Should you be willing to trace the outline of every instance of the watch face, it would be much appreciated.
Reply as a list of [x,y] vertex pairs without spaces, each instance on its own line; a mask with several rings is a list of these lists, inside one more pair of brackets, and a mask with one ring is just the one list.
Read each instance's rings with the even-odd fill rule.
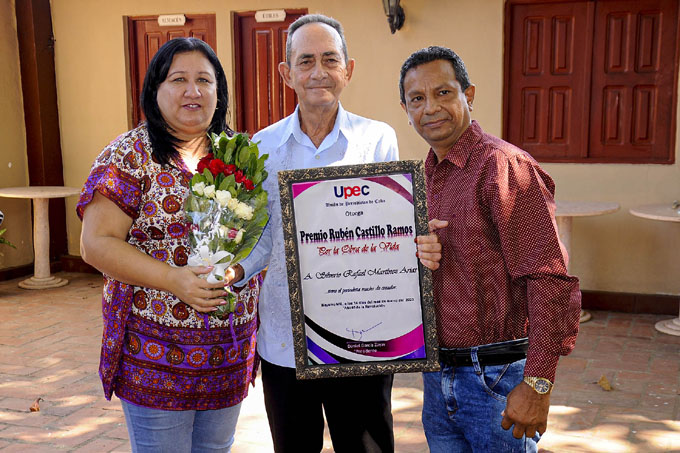
[[535,390],[539,393],[543,394],[547,393],[550,389],[550,385],[548,381],[541,379],[537,379],[534,385]]

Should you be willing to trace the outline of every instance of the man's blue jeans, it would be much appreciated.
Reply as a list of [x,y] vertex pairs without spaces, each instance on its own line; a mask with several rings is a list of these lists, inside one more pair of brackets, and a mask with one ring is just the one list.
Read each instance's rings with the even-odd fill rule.
[[527,452],[537,452],[538,432],[534,438],[515,439],[512,435],[512,428],[506,432],[501,426],[502,412],[505,408],[507,394],[523,380],[525,359],[509,364],[480,367],[475,355],[473,355],[474,366],[453,367],[442,364],[442,371],[423,373],[424,397],[422,420],[427,440],[431,453],[473,452],[486,453]]
[[121,400],[133,453],[228,453],[234,441],[234,433],[240,410],[241,404],[217,410],[197,410],[171,411],[148,408],[135,405]]

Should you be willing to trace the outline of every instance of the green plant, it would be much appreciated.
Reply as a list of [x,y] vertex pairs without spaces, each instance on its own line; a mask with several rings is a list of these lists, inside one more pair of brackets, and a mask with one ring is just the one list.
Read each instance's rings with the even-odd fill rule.
[[5,244],[11,247],[16,249],[16,246],[15,246],[9,241],[5,238],[1,236],[5,233],[6,229],[2,229],[1,231],[0,229],[0,244]]

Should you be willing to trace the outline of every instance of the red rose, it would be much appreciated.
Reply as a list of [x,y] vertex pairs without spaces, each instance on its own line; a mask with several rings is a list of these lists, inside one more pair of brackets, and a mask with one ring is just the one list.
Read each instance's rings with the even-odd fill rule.
[[244,181],[245,177],[242,171],[240,170],[239,170],[234,174],[235,176],[235,180],[237,183],[241,183]]
[[254,185],[251,180],[247,179],[245,179],[243,183],[247,191],[248,189],[249,191],[254,189]]
[[210,153],[207,155],[198,162],[197,169],[198,174],[202,174],[204,169],[208,168],[208,166],[210,162],[214,157],[212,153]]
[[224,175],[227,176],[228,176],[235,173],[236,169],[236,166],[232,164],[228,165],[226,165],[226,167],[224,171]]
[[226,166],[223,161],[222,161],[218,159],[214,159],[212,160],[211,160],[208,166],[213,176],[217,176],[218,174],[223,172]]
[[237,236],[238,232],[238,230],[234,229],[230,229],[228,233],[228,237],[231,239],[233,239]]

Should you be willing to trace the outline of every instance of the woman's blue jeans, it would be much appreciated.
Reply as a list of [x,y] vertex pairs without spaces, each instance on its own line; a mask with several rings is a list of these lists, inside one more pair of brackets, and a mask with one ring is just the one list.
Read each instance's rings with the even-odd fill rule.
[[501,427],[502,413],[505,408],[507,394],[523,380],[525,359],[510,364],[481,367],[474,355],[474,366],[453,367],[442,364],[442,371],[423,373],[424,397],[422,420],[427,440],[431,453],[474,452],[484,453],[537,452],[538,433],[532,438],[515,439],[512,435],[512,428],[507,431]]
[[169,411],[138,406],[121,400],[133,453],[201,453],[214,452],[229,453],[234,440],[234,433],[240,410],[241,404],[218,410],[197,410]]

